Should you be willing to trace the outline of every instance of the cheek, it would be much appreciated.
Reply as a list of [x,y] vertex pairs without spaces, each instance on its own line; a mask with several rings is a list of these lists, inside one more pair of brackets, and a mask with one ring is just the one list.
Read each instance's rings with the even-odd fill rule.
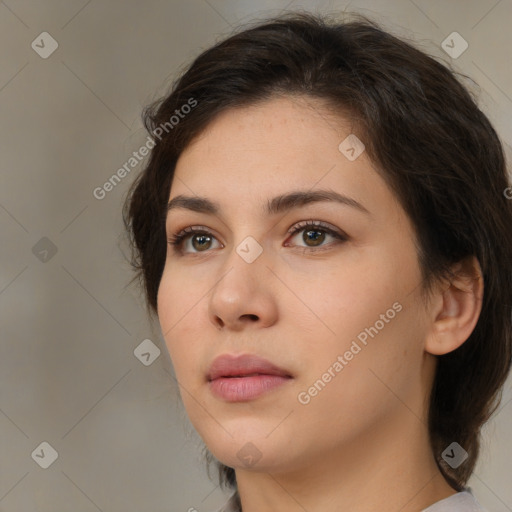
[[159,319],[162,326],[167,328],[165,332],[171,329],[182,328],[184,324],[190,323],[192,318],[197,314],[195,309],[199,304],[200,298],[204,295],[207,290],[201,290],[201,281],[196,277],[185,269],[180,271],[177,266],[173,267],[167,263],[164,269],[159,287],[157,299]]
[[[350,382],[351,389],[362,389],[369,385],[368,379],[376,379],[370,369],[389,382],[398,382],[404,372],[406,381],[421,361],[423,339],[426,331],[422,323],[423,311],[418,288],[421,276],[413,251],[409,254],[381,250],[370,256],[355,258],[350,265],[339,265],[321,278],[316,277],[308,288],[304,283],[298,290],[297,295],[303,297],[305,303],[315,315],[308,314],[317,330],[318,336],[310,336],[304,345],[303,360],[308,362],[304,368],[308,381],[300,384],[308,385],[318,379],[336,362],[338,357],[346,354],[347,366],[338,373],[346,375],[332,387],[343,386],[340,381]],[[297,303],[294,307],[298,310],[305,310],[302,304]],[[313,362],[310,356],[313,352],[316,356]]]
[[[205,293],[199,294],[200,290],[191,283],[189,279],[181,277],[178,272],[174,273],[164,269],[158,292],[157,302],[159,323],[164,340],[178,378],[190,375],[190,369],[194,364],[197,371],[197,356],[200,352],[200,343],[204,340],[200,340],[194,330],[195,320],[201,309],[205,307],[206,296],[201,302],[200,297]],[[198,292],[198,296],[192,292],[195,288]]]
[[[328,422],[333,427],[323,440],[327,445],[337,439],[352,435],[366,428],[385,416],[402,413],[411,407],[421,389],[422,341],[421,325],[410,322],[415,313],[406,305],[391,318],[392,314],[387,317],[389,323],[376,323],[375,318],[364,326],[361,320],[366,313],[360,313],[358,320],[338,320],[339,335],[331,337],[333,341],[327,344],[321,343],[314,348],[315,360],[310,362],[298,385],[301,392],[302,404],[309,400],[308,405],[299,405],[297,412],[301,414],[299,423],[306,428],[304,443],[318,426],[318,422]],[[355,336],[345,335],[344,325],[349,325]],[[386,310],[376,309],[386,315]],[[421,412],[415,411],[419,417]]]
[[[335,338],[347,340],[353,338],[361,331],[374,325],[386,311],[390,310],[395,302],[401,302],[406,293],[404,283],[414,282],[415,276],[390,272],[380,254],[380,261],[368,258],[362,258],[349,262],[345,261],[335,266],[331,265],[309,271],[309,278],[295,280],[294,290],[301,301],[290,301],[297,313],[301,310],[309,316],[314,313],[313,319],[326,334],[331,333]],[[388,316],[394,317],[395,310],[391,310]]]

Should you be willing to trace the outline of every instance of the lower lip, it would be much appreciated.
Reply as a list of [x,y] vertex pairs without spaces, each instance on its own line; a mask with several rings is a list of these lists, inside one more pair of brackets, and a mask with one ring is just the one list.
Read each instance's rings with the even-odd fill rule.
[[265,393],[275,389],[290,380],[290,377],[286,377],[274,375],[257,375],[248,377],[229,377],[219,378],[209,382],[210,388],[213,394],[226,401],[231,402],[239,402],[253,400],[257,398]]

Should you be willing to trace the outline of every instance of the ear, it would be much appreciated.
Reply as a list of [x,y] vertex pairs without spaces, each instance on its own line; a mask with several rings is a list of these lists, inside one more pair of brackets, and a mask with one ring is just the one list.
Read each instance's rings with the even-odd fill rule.
[[476,257],[472,256],[463,260],[452,267],[453,276],[448,282],[440,283],[432,300],[431,318],[432,322],[430,331],[425,341],[425,350],[429,353],[435,355],[443,355],[455,350],[467,340],[475,328],[481,311],[484,289],[483,276],[480,265]]

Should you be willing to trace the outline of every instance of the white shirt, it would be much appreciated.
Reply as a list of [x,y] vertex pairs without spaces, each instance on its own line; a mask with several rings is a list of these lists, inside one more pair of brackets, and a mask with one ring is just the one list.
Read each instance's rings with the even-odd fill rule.
[[469,487],[465,491],[459,492],[449,497],[439,501],[420,512],[488,512],[479,503],[473,495]]
[[[478,502],[471,492],[471,488],[468,487],[467,489],[437,502],[423,510],[420,512],[487,512]],[[241,512],[236,506],[236,502],[233,494],[225,505],[215,512]]]

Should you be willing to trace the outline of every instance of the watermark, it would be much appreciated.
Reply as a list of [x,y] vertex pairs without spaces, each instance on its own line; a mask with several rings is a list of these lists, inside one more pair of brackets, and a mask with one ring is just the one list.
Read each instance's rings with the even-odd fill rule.
[[255,465],[261,458],[262,454],[258,448],[251,442],[247,442],[237,453],[238,459],[243,463],[245,467],[251,467]]
[[32,248],[32,252],[41,262],[45,263],[49,261],[58,251],[57,247],[50,239],[46,237],[42,237]]
[[58,47],[58,42],[47,32],[45,31],[40,34],[32,41],[31,46],[34,51],[43,59],[47,59],[56,51]]
[[260,256],[263,251],[262,247],[252,236],[248,236],[238,245],[236,251],[238,255],[248,263],[252,263]]
[[456,442],[452,442],[442,453],[442,457],[448,465],[454,469],[458,468],[469,456],[462,446]]
[[160,356],[161,352],[159,348],[149,339],[144,339],[134,350],[134,355],[143,365],[148,366],[150,365]]
[[93,195],[97,200],[103,200],[109,192],[111,192],[149,153],[156,145],[155,138],[161,141],[164,132],[168,133],[199,103],[193,98],[189,98],[189,100],[178,109],[176,109],[168,121],[161,124],[152,131],[151,135],[147,136],[146,141],[138,150],[133,152],[132,154],[116,172],[101,186],[94,188]]
[[176,114],[171,116],[168,122],[163,123],[153,130],[152,134],[161,141],[164,131],[168,133],[193,109],[198,104],[197,100],[193,98],[189,98],[187,102],[180,107],[180,109],[176,109],[173,114]]
[[457,32],[453,32],[445,38],[441,44],[441,47],[451,58],[456,59],[460,57],[467,49],[469,46],[467,41]]
[[357,340],[353,340],[349,349],[342,355],[338,355],[337,359],[329,367],[322,375],[320,379],[316,380],[308,389],[299,393],[297,397],[300,404],[305,405],[309,404],[312,398],[318,395],[334,377],[336,377],[363,348],[367,346],[369,337],[373,339],[403,308],[399,302],[395,302],[385,313],[380,315],[378,320],[373,325],[361,331],[357,336]]
[[100,187],[96,187],[93,191],[94,197],[99,200],[103,200],[109,192],[111,192],[130,172],[143,158],[149,154],[149,150],[155,146],[154,140],[148,135],[145,144],[136,151],[133,152],[131,157]]
[[52,465],[58,457],[58,453],[48,442],[44,441],[37,446],[34,450],[31,455],[32,458],[41,468],[46,469]]
[[365,146],[363,142],[354,134],[350,134],[339,144],[338,148],[341,153],[350,161],[355,161],[365,150]]

